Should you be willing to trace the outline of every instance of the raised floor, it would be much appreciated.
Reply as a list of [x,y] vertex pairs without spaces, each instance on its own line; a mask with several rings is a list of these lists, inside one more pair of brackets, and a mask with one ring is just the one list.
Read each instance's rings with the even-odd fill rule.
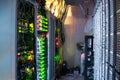
[[68,74],[64,76],[61,76],[61,78],[57,80],[84,80],[84,76],[76,75],[72,74]]

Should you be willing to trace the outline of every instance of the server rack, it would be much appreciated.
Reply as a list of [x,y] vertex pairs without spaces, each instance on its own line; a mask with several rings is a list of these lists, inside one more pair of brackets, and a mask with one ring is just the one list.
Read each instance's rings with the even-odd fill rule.
[[85,36],[85,80],[94,80],[94,68],[93,70],[94,64],[94,59],[93,46],[93,36]]
[[[113,40],[114,42],[113,37],[113,20],[112,22],[113,18],[111,15],[113,15],[113,7],[112,9],[113,5],[113,4],[107,0],[106,1],[106,5],[107,3],[106,10],[106,15],[107,13],[106,17],[106,21],[108,25],[107,27],[106,25],[106,33],[107,33],[106,37],[108,44],[106,44],[106,48],[108,51],[108,55],[107,56],[108,58],[106,62],[107,64],[108,69],[107,72],[107,79],[109,80],[113,79],[113,66],[112,68],[113,64]],[[111,17],[110,18],[110,16],[111,16]]]
[[115,15],[114,10],[115,12],[115,8],[114,5],[115,7],[114,2],[113,0],[110,1],[108,1],[109,11],[109,21],[110,19],[109,23],[110,31],[109,29],[110,33],[109,31],[110,36],[109,40],[110,38],[110,42],[109,49],[110,47],[110,51],[109,55],[110,53],[109,58],[110,58],[109,63],[110,69],[112,72],[111,76],[113,77],[108,79],[110,80],[112,80],[110,79],[115,80],[115,47],[113,46],[117,45],[113,42],[115,42],[115,32],[114,34],[115,30]]
[[115,12],[115,25],[116,23],[115,28],[115,45],[116,43],[115,48],[116,46],[115,51],[115,67],[114,65],[115,69],[115,79],[118,80],[120,79],[120,1],[119,0],[115,0],[114,3],[115,9],[114,14]]
[[[106,33],[106,27],[105,26],[108,26],[108,22],[106,22],[106,15],[108,14],[106,13],[107,8],[106,7],[107,4],[106,4],[106,0],[104,0],[102,1],[102,13],[101,13],[101,16],[102,16],[102,21],[101,21],[101,44],[102,44],[102,47],[101,47],[101,66],[103,67],[101,69],[102,69],[102,72],[101,72],[101,79],[104,80],[107,75],[107,70],[108,70],[107,64],[105,63],[108,58],[107,58],[108,52],[106,52],[106,44],[105,43],[107,43],[106,35],[108,34]],[[106,5],[105,4],[106,4]]]
[[52,80],[55,79],[55,58],[54,60],[55,54],[55,32],[56,22],[56,18],[49,12],[48,11],[49,25],[49,31],[48,44],[48,80]]
[[35,36],[35,10],[34,5],[28,1],[22,0],[18,0],[17,5],[17,56],[16,54],[17,60],[17,72],[16,77],[17,75],[17,80],[36,80],[36,59],[35,61],[36,57],[35,58],[36,53],[35,55],[36,52],[35,47],[36,49],[35,44],[35,39],[36,41]]
[[118,0],[113,0],[109,1],[107,0],[108,2],[109,17],[108,15],[109,19],[109,28],[108,26],[109,30],[108,28],[109,36],[109,46],[108,44],[109,48],[108,61],[107,60],[108,68],[108,73],[107,80],[119,80],[120,78],[120,56],[119,52],[120,54],[120,49],[119,44],[120,46],[120,40],[119,42],[120,38],[120,33],[119,35],[120,29],[120,24],[119,26],[120,18],[120,1]]
[[36,18],[36,39],[37,37],[36,44],[37,54],[36,55],[37,59],[36,60],[37,64],[36,68],[37,66],[37,80],[47,80],[48,76],[47,72],[48,68],[48,31],[49,31],[48,27],[49,29],[48,24],[49,20],[46,15],[45,4],[44,0],[43,0],[37,5]]
[[106,73],[105,80],[112,80],[119,79],[119,77],[116,77],[114,76],[119,74],[115,74],[120,72],[117,72],[116,67],[117,64],[119,63],[115,63],[120,61],[116,61],[117,56],[116,58],[117,53],[116,52],[118,43],[117,40],[118,40],[117,37],[117,27],[116,27],[118,23],[116,19],[119,17],[116,17],[116,4],[115,2],[117,1],[109,0],[111,1],[107,0],[104,0],[104,1],[106,5],[105,15],[106,23],[105,21],[106,26],[105,24],[106,28],[105,33],[106,33],[105,40],[106,38],[105,42],[106,40],[105,48],[106,52],[105,55],[106,53],[106,58],[105,62],[106,66],[105,64],[106,70],[107,72]]
[[[102,60],[105,62],[103,66],[105,67],[103,69],[103,67],[100,69],[104,70],[102,69],[106,70],[104,72],[102,71],[100,75],[97,76],[103,77],[102,80],[119,80],[120,78],[120,45],[119,47],[120,43],[120,22],[119,24],[120,20],[120,1],[118,0],[101,0],[102,2],[102,8],[103,6],[102,13],[103,13],[102,16],[102,20],[101,24],[102,30],[101,29],[102,35],[101,33],[102,37],[101,35],[102,50],[101,48],[102,52],[100,55],[102,56],[101,59]],[[105,75],[101,76],[101,74],[105,72]]]

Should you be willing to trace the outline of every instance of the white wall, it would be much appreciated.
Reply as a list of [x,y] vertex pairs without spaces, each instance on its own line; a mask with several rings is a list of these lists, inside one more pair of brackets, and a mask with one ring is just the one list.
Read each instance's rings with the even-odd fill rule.
[[16,30],[15,26],[16,28],[15,19],[16,17],[15,12],[16,4],[16,0],[0,0],[0,80],[16,80],[15,77],[15,60],[16,62],[15,57],[15,41],[16,43],[15,36],[15,28]]
[[[92,34],[94,33],[92,33],[93,31],[93,26],[91,22],[92,22],[91,16],[93,15],[93,12],[95,4],[94,5],[93,1],[89,1],[87,4],[86,2],[84,7],[80,5],[78,5],[72,6],[68,5],[68,10],[65,17],[64,16],[64,20],[65,18],[64,23],[65,39],[65,42],[63,50],[63,56],[64,60],[66,60],[68,64],[69,67],[73,67],[74,61],[73,63],[74,59],[74,55],[77,51],[76,44],[78,42],[83,42],[84,44],[84,39],[85,35]],[[88,8],[89,8],[88,15],[87,19],[85,16],[87,7]],[[80,56],[79,53],[78,56]]]
[[[65,18],[64,24],[65,38],[65,42],[63,48],[63,59],[67,61],[69,67],[73,67],[74,63],[74,54],[75,54],[77,50],[76,47],[76,43],[79,42],[84,42],[84,35],[85,35],[84,31],[84,27],[86,23],[86,20],[84,15],[80,7],[81,6],[68,6],[68,10],[67,14]],[[80,56],[79,54],[78,56]]]

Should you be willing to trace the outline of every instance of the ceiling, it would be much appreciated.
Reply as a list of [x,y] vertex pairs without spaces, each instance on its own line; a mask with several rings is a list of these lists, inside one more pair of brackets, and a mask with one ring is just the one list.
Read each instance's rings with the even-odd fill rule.
[[82,3],[83,3],[84,0],[65,0],[66,4],[71,5],[78,5]]
[[97,0],[65,0],[66,5],[77,6],[79,6],[83,13],[84,13],[85,17],[87,17],[91,15],[92,15],[95,5],[95,4]]
[[71,5],[77,5],[82,4],[83,5],[87,3],[91,2],[95,3],[96,0],[65,0],[66,4]]

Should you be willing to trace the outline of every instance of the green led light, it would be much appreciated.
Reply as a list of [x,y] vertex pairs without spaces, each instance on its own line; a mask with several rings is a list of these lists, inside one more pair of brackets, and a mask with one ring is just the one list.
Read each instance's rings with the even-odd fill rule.
[[46,43],[44,42],[45,38],[41,37],[40,40],[41,41],[43,42],[41,43]]
[[45,43],[46,42],[41,42],[40,46],[41,45],[42,47]]
[[[47,66],[42,66],[44,67],[39,67],[42,68]],[[44,71],[40,71],[42,72]],[[42,74],[43,73],[41,73],[41,74]]]
[[46,43],[42,42],[40,43],[41,47],[46,46],[44,44]]
[[41,57],[41,59],[45,59],[45,57]]
[[46,54],[42,53],[44,52],[40,52],[41,54],[40,53],[41,56]]
[[45,75],[42,77],[45,77],[46,73],[42,72],[41,75]]
[[[45,67],[46,66],[40,66],[41,69]],[[43,64],[39,64],[42,65],[46,63],[41,63]]]
[[44,56],[45,55],[44,52],[40,52],[40,56]]
[[59,62],[58,61],[60,60],[60,56],[58,55],[55,56],[55,61]]
[[46,55],[42,52],[40,52],[41,54],[39,55]]
[[40,66],[41,68],[45,67],[45,64],[43,64]]
[[42,19],[48,19],[44,16],[42,16]]
[[43,61],[40,61],[40,65],[41,64],[45,63],[44,59]]
[[45,46],[41,46],[42,49],[46,47]]
[[46,18],[42,18],[42,21],[48,22],[48,19]]
[[47,73],[43,73],[45,74],[42,74],[43,78],[46,78],[47,77]]
[[39,67],[45,67],[47,65],[43,64]]
[[43,29],[43,31],[47,31],[47,29]]
[[41,56],[41,58],[40,59],[44,61],[42,58],[46,56]]
[[45,60],[41,59],[42,57],[45,57],[43,56],[39,56],[41,57],[40,60],[40,62]]
[[43,80],[47,80],[46,79],[44,76],[40,78]]
[[19,30],[20,34],[22,31],[23,30]]
[[40,42],[41,40],[43,44],[44,42],[45,44],[45,38],[41,38]]
[[40,52],[40,57],[42,57],[46,54],[43,54],[46,52]]
[[44,52],[46,50],[42,49],[41,48],[41,52]]
[[42,43],[45,43],[44,40],[41,39],[40,41],[40,45]]
[[[41,34],[40,38],[39,36],[40,42],[40,49],[39,47],[40,51],[40,64],[39,62],[40,68],[40,80],[46,80],[47,76],[47,62],[46,57],[47,59],[46,53],[47,55],[46,50],[47,46],[46,48],[47,44],[46,46],[47,42],[46,44],[46,36],[45,38],[44,34]],[[45,25],[42,31],[44,30],[48,31],[44,28],[46,27],[47,28],[49,27]]]
[[43,21],[42,23],[43,25],[47,25],[49,23],[47,21]]
[[43,31],[47,31],[47,30],[43,28]]
[[48,29],[48,27],[49,26],[46,25],[42,26],[42,28]]
[[33,25],[35,24],[31,23],[28,25],[32,28],[35,26]]
[[41,45],[41,49],[45,49],[45,46],[43,45]]
[[40,59],[40,61],[44,61],[39,63],[43,64],[45,63],[44,59]]
[[27,51],[22,52],[25,54],[27,54]]
[[45,59],[45,56],[44,56],[39,59]]
[[40,45],[40,46],[44,46],[46,44],[41,42]]
[[44,71],[45,69],[46,68],[41,68],[40,72],[41,71]]

